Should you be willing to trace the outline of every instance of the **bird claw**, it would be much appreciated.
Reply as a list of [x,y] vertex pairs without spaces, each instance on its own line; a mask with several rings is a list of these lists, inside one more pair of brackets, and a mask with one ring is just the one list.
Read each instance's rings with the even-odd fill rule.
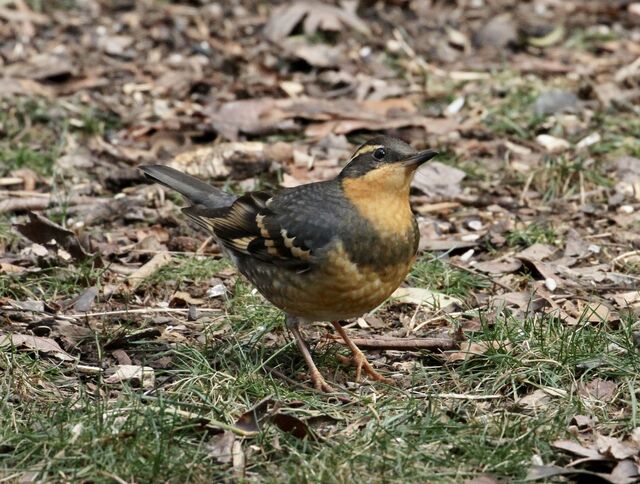
[[355,353],[351,357],[347,357],[340,355],[337,356],[341,362],[345,364],[352,364],[355,368],[355,381],[359,382],[362,375],[362,369],[371,379],[389,384],[393,382],[392,380],[383,376],[377,372],[369,362],[363,353]]
[[329,393],[334,393],[335,391],[326,381],[320,372],[311,372],[311,380],[315,389],[320,392]]
[[356,372],[355,379],[357,383],[360,379],[363,368],[366,374],[372,379],[376,381],[380,381],[386,383],[392,383],[392,380],[383,376],[376,371],[367,359],[365,355],[361,352],[353,354],[352,361],[356,368]]

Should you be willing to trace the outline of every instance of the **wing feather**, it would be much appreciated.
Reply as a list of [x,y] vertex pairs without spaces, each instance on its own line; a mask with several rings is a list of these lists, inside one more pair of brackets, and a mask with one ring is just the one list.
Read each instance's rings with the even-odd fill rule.
[[189,216],[199,225],[209,231],[213,232],[226,249],[236,255],[253,257],[265,262],[290,268],[297,271],[308,270],[313,259],[312,250],[299,240],[295,233],[290,233],[287,228],[282,226],[281,218],[269,207],[271,200],[271,195],[266,192],[251,192],[239,198],[230,206],[223,209],[209,210],[194,206],[183,210]]

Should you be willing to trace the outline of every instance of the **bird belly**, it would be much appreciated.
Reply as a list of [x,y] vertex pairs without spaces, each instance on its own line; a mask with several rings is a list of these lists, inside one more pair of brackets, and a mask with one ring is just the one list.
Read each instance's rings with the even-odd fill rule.
[[289,314],[308,321],[333,321],[357,317],[373,309],[385,301],[404,280],[414,260],[413,256],[401,262],[382,267],[360,267],[351,261],[341,246],[327,255],[326,261],[311,271],[303,273],[277,271],[273,270],[271,277],[255,276],[252,272],[258,269],[255,265],[245,273],[263,295],[276,306]]

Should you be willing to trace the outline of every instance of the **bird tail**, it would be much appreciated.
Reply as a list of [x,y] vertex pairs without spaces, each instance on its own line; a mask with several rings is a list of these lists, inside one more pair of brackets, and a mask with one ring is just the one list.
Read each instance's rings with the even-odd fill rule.
[[202,181],[194,177],[167,166],[161,165],[146,165],[138,167],[148,178],[157,182],[180,193],[185,197],[195,206],[199,206],[205,209],[218,209],[230,206],[235,201],[236,196],[225,192]]

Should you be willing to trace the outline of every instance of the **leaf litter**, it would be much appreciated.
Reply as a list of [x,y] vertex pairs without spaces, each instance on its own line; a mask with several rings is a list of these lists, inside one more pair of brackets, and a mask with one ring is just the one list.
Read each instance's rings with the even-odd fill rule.
[[[400,298],[366,316],[351,332],[370,344],[377,364],[390,368],[421,368],[433,354],[451,373],[513,354],[536,361],[535,340],[496,342],[488,335],[507,321],[559,321],[576,335],[590,328],[603,334],[622,328],[638,342],[638,224],[640,217],[636,109],[638,91],[637,2],[499,2],[284,2],[252,10],[253,4],[118,3],[86,2],[67,8],[10,1],[0,9],[3,66],[0,159],[0,293],[2,348],[78,370],[77,386],[105,375],[115,399],[131,385],[138,391],[171,389],[175,346],[192,347],[237,339],[268,352],[285,346],[286,335],[277,330],[254,333],[237,328],[237,321],[267,304],[243,288],[241,279],[221,261],[218,246],[179,217],[180,200],[146,183],[134,167],[143,162],[167,163],[234,192],[300,184],[336,176],[355,145],[376,132],[403,136],[419,148],[437,146],[442,158],[421,170],[412,187],[412,204],[421,227],[421,255],[428,251],[442,261],[435,278],[426,281],[417,266],[412,280],[399,289]],[[594,472],[612,482],[626,482],[638,464],[630,435],[618,438],[624,424],[603,425],[590,416],[589,430],[579,445],[590,455],[610,463],[609,469],[569,468],[561,456],[577,446],[559,445],[557,461],[533,473],[534,477]],[[612,405],[620,422],[629,421],[629,409],[614,402],[630,382],[612,370],[558,390],[573,392],[591,414],[601,405]],[[563,394],[532,386],[521,375],[499,392],[528,417],[561,405]],[[302,408],[282,413],[273,401],[265,413],[245,418],[259,436],[258,420],[301,438],[313,432]],[[244,476],[253,456],[228,430],[208,442],[210,455]],[[606,354],[583,354],[575,368],[612,368],[610,353],[637,351],[636,347],[608,346]],[[363,395],[376,399],[386,390],[362,386]],[[321,349],[323,331],[312,326],[308,331]],[[397,381],[403,390],[412,388],[408,376]],[[441,346],[425,346],[430,338]]]

